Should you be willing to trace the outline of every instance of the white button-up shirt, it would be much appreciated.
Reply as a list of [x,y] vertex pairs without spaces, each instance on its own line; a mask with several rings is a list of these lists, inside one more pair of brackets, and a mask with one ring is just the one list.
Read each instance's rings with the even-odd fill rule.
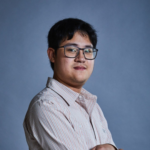
[[77,93],[72,90],[54,79],[48,77],[46,88],[34,97],[29,106],[24,122],[24,128],[27,141],[30,150],[89,150],[97,145],[104,144],[110,144],[115,146],[110,132],[107,125],[107,122],[103,114],[101,109],[97,103],[97,97],[93,95],[84,89],[82,87],[81,93]]

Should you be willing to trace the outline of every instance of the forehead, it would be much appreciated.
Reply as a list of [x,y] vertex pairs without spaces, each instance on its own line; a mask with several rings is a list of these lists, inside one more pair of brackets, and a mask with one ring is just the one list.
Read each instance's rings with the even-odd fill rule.
[[93,46],[87,33],[86,32],[78,31],[77,32],[76,31],[71,39],[65,38],[65,40],[64,38],[60,44],[62,46],[63,45],[72,43],[76,45],[83,46],[88,45]]

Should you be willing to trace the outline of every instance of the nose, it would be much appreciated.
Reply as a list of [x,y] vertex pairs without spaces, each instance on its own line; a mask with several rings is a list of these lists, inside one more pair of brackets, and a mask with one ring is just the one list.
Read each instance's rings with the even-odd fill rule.
[[76,62],[80,62],[84,63],[85,62],[84,51],[80,49],[78,54],[75,59]]

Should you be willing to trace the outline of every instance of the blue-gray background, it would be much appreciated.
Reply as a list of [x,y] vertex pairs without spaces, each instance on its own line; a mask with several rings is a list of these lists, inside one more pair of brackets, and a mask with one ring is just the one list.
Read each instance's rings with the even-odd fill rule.
[[0,150],[28,150],[22,124],[29,103],[33,96],[45,87],[48,76],[52,77],[53,73],[49,65],[47,54],[47,34],[51,26],[60,19],[71,17],[76,17],[84,20],[92,24],[97,31],[98,37],[98,43],[97,47],[99,50],[97,58],[95,61],[95,69],[92,75],[84,87],[94,94],[98,95],[98,102],[102,109],[108,122],[110,131],[117,146],[127,150],[148,150],[150,146],[150,59],[150,0],[73,0],[23,0],[1,0],[0,5],[0,90]]

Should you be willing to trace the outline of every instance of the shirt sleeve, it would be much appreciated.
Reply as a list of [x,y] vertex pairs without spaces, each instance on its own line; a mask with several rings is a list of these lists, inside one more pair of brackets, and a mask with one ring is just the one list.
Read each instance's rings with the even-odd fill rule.
[[81,138],[75,131],[72,126],[64,115],[64,114],[60,112],[57,108],[54,103],[46,101],[38,101],[33,105],[28,114],[24,123],[25,132],[27,141],[29,146],[29,149],[36,150],[84,150],[88,150],[88,149],[85,143]]

